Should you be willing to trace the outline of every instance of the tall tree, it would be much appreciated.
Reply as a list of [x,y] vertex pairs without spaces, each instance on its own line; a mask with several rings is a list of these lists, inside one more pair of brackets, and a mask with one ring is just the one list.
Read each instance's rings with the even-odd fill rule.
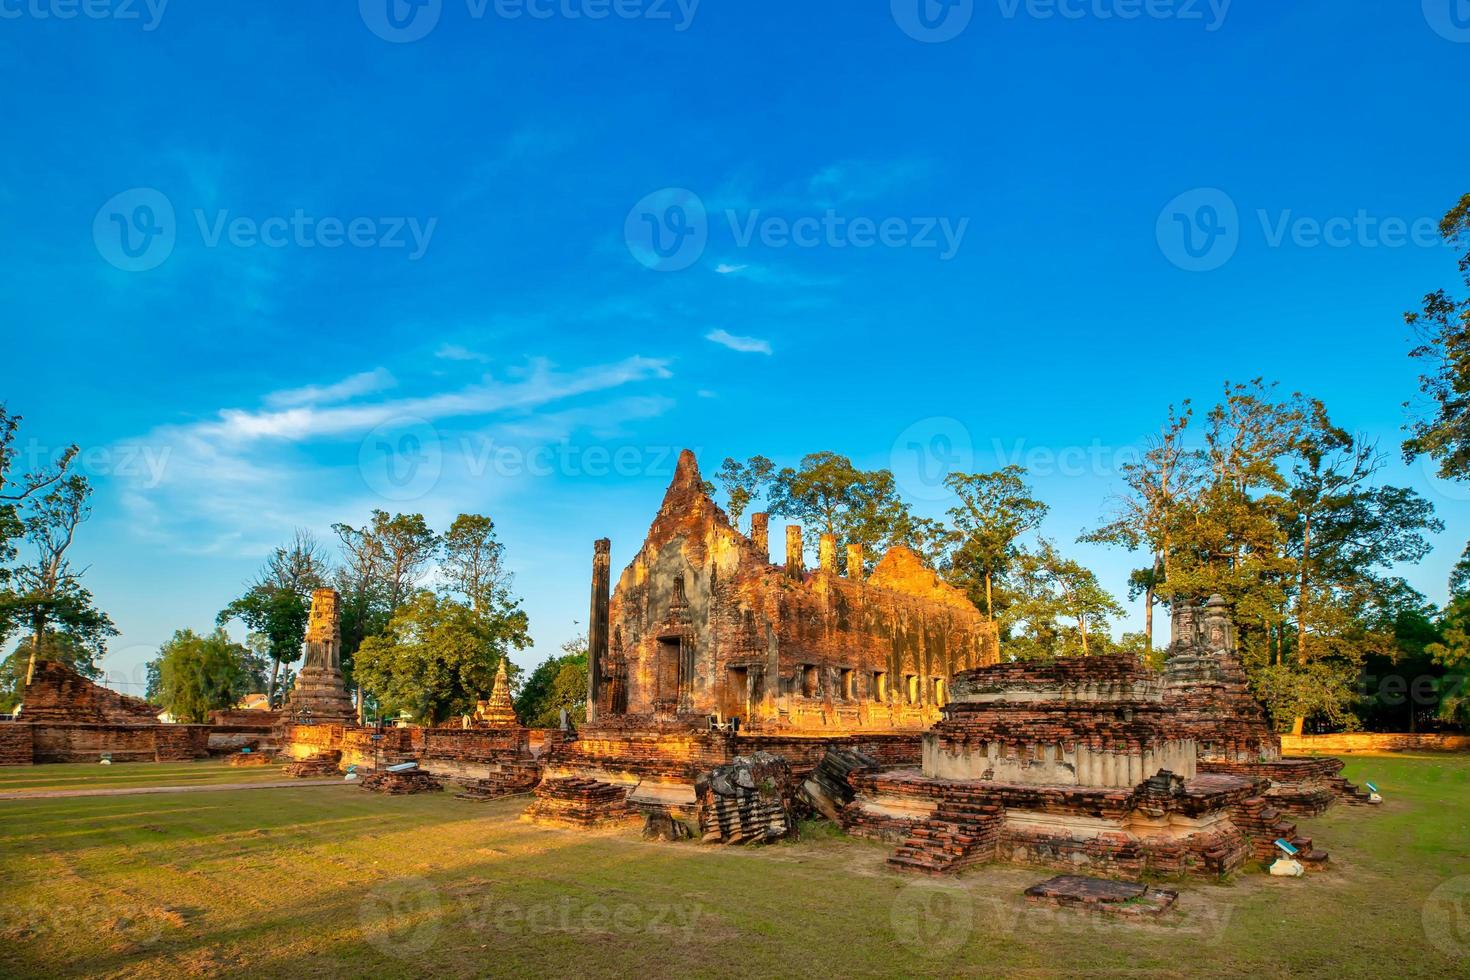
[[440,565],[440,575],[447,589],[462,596],[477,614],[486,613],[506,598],[512,578],[503,563],[503,545],[496,539],[494,522],[487,515],[461,514],[453,522],[443,538],[443,558]]
[[109,617],[94,606],[91,593],[79,584],[85,570],[73,570],[67,557],[80,525],[90,516],[91,486],[84,476],[74,474],[57,480],[45,494],[31,499],[29,509],[23,521],[25,536],[34,549],[34,560],[17,568],[13,579],[18,587],[7,596],[7,607],[24,616],[30,630],[31,642],[27,679],[33,670],[37,654],[46,648],[48,637],[54,632],[64,633],[99,657],[104,653],[106,638],[118,634]]
[[732,522],[738,528],[743,514],[751,502],[762,494],[770,482],[775,471],[774,462],[763,456],[757,454],[744,463],[727,456],[715,477],[724,488],[727,496],[727,510]]
[[531,673],[516,696],[516,712],[523,724],[532,727],[556,727],[559,723],[562,710],[566,710],[571,723],[578,724],[585,720],[588,663],[587,640],[584,635],[563,643],[561,654],[550,656]]
[[1014,557],[1014,600],[1002,614],[1002,622],[1013,632],[1009,650],[1024,659],[1051,659],[1072,655],[1086,656],[1111,650],[1113,646],[1108,630],[1111,617],[1122,616],[1122,611],[1113,598],[1100,584],[1094,572],[1061,554],[1052,541],[1042,537],[1034,550],[1019,549]]
[[[1437,462],[1442,479],[1470,480],[1470,249],[1458,259],[1458,267],[1468,293],[1458,300],[1445,289],[1435,290],[1424,297],[1420,310],[1407,312],[1404,317],[1421,341],[1411,354],[1427,366],[1420,378],[1420,390],[1432,402],[1430,412],[1413,422],[1402,450],[1407,461],[1426,455]],[[1444,217],[1439,228],[1446,242],[1457,247],[1470,244],[1470,194],[1465,195]]]
[[253,635],[260,637],[271,664],[267,693],[270,706],[275,707],[281,667],[300,659],[308,620],[312,590],[325,586],[329,573],[328,560],[318,541],[309,531],[298,529],[289,543],[275,549],[246,593],[226,606],[218,615],[216,624],[221,625],[238,618]]
[[995,472],[974,474],[952,473],[945,478],[945,484],[959,499],[958,505],[948,510],[957,540],[953,561],[956,577],[979,585],[987,615],[995,617],[998,611],[995,599],[995,581],[1013,567],[1017,554],[1017,542],[1022,535],[1039,526],[1048,512],[1047,505],[1036,499],[1024,479],[1026,471],[1022,466],[1012,465]]
[[1204,454],[1186,447],[1183,440],[1193,412],[1186,400],[1181,412],[1170,406],[1167,421],[1157,436],[1151,439],[1140,460],[1123,464],[1121,474],[1130,494],[1122,498],[1112,521],[1081,539],[1088,542],[1110,544],[1149,554],[1149,566],[1134,571],[1130,577],[1130,598],[1143,597],[1145,614],[1144,645],[1146,654],[1151,654],[1153,646],[1154,609],[1159,601],[1159,586],[1167,579],[1171,547],[1171,533],[1183,502],[1192,500],[1199,486]]
[[[899,496],[892,473],[886,470],[863,471],[854,466],[849,458],[829,451],[804,456],[799,467],[782,468],[772,480],[768,495],[770,512],[797,520],[809,528],[834,536],[839,543],[861,543],[866,555],[877,557],[893,545],[905,543],[904,537],[913,533],[914,527],[909,509]],[[839,547],[837,556],[838,568],[846,569],[846,550]],[[808,551],[817,548],[817,540],[807,541]]]
[[19,554],[16,543],[26,532],[22,509],[30,499],[64,479],[78,451],[76,444],[66,447],[54,462],[39,470],[17,473],[15,464],[19,453],[15,443],[22,417],[10,414],[6,405],[0,402],[0,643],[5,642],[17,624],[17,618],[22,612],[10,591],[14,572],[12,564]]

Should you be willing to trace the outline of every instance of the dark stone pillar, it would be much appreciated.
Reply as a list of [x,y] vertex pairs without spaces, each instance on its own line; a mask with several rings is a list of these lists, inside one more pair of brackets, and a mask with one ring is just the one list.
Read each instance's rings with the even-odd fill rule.
[[609,643],[610,561],[610,539],[600,539],[595,542],[593,564],[588,638],[589,648],[588,671],[587,722],[596,721]]

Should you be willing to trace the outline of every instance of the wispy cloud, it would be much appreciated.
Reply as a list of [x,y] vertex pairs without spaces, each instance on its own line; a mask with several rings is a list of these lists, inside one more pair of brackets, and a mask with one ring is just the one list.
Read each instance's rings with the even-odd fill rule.
[[373,507],[406,505],[395,498],[386,498],[367,476],[363,454],[381,428],[405,423],[431,441],[443,467],[430,492],[410,505],[433,520],[446,521],[465,506],[487,507],[516,484],[514,476],[484,471],[484,460],[470,458],[486,446],[519,445],[526,456],[534,446],[571,441],[581,432],[601,439],[623,434],[623,426],[664,414],[675,404],[669,397],[637,388],[673,377],[666,360],[639,356],[566,370],[542,360],[443,390],[422,390],[423,385],[444,385],[444,374],[409,375],[400,387],[421,389],[413,395],[384,397],[394,377],[385,368],[356,374],[330,385],[296,387],[267,395],[258,407],[221,409],[214,417],[190,424],[161,426],[131,442],[149,447],[165,462],[156,479],[121,477],[117,488],[134,532],[192,553],[255,554],[296,525],[325,530],[332,522],[359,517]]
[[735,264],[722,262],[716,266],[715,270],[717,274],[728,275],[738,273],[748,268],[747,264]]
[[468,348],[457,344],[445,343],[435,352],[435,356],[440,359],[465,362],[487,362],[491,359],[486,355],[479,353]]
[[723,329],[716,329],[705,335],[707,340],[738,352],[772,355],[772,347],[768,341],[753,337],[734,335]]
[[266,396],[266,404],[281,408],[337,403],[393,387],[398,383],[393,375],[383,367],[370,371],[355,374],[329,385],[311,385],[275,392]]

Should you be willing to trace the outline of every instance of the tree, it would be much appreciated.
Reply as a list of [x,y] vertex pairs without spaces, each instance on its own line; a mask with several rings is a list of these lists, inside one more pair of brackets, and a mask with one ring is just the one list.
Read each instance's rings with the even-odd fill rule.
[[1108,630],[1110,617],[1121,616],[1122,610],[1110,594],[1102,588],[1095,574],[1074,560],[1064,557],[1050,540],[1042,538],[1034,551],[1022,549],[1015,556],[1016,598],[1004,613],[1003,624],[1014,629],[1008,651],[1023,659],[1050,659],[1075,655],[1086,656],[1114,649]]
[[771,460],[761,455],[755,455],[744,464],[728,456],[715,476],[727,492],[727,510],[733,524],[738,528],[742,516],[749,504],[761,494],[772,479],[775,468]]
[[270,706],[275,707],[281,666],[300,659],[308,620],[312,590],[324,586],[327,574],[327,560],[318,542],[308,531],[298,529],[286,545],[276,548],[247,592],[218,613],[217,624],[222,626],[233,619],[239,619],[253,635],[260,637],[271,662],[267,693]]
[[74,474],[55,481],[48,492],[32,501],[23,522],[25,536],[36,552],[33,561],[18,568],[12,578],[18,587],[5,593],[6,620],[21,618],[29,625],[32,643],[27,678],[33,669],[37,653],[46,648],[48,637],[55,631],[70,637],[76,644],[99,658],[105,650],[106,639],[118,633],[110,619],[94,605],[91,593],[79,584],[84,571],[73,571],[66,557],[78,528],[90,515],[91,486],[84,476]]
[[1184,447],[1183,438],[1193,413],[1186,400],[1180,413],[1170,406],[1167,420],[1159,435],[1151,440],[1141,459],[1122,465],[1122,477],[1131,493],[1122,499],[1112,521],[1080,539],[1087,542],[1111,544],[1132,551],[1144,550],[1150,557],[1149,566],[1134,571],[1130,577],[1130,600],[1143,596],[1145,615],[1143,642],[1145,655],[1152,654],[1154,609],[1159,601],[1158,588],[1167,579],[1171,545],[1171,533],[1182,501],[1190,501],[1198,490],[1203,454]]
[[494,523],[487,515],[461,514],[453,522],[443,538],[444,557],[439,569],[446,588],[462,596],[477,613],[487,612],[506,599],[512,578],[503,565],[503,545],[495,538]]
[[516,698],[517,715],[525,725],[532,727],[554,727],[559,725],[562,710],[566,710],[573,725],[585,722],[588,660],[587,641],[584,636],[572,639],[562,645],[562,654],[549,657],[531,673]]
[[985,612],[993,618],[997,615],[994,587],[996,580],[1010,570],[1017,554],[1017,541],[1024,533],[1039,526],[1048,512],[1048,506],[1034,498],[1024,480],[1026,469],[1012,464],[996,472],[975,474],[951,473],[945,479],[945,485],[959,497],[959,504],[948,511],[955,529],[956,549],[952,559],[956,577],[973,585],[982,586]]
[[251,654],[246,648],[232,641],[221,627],[203,637],[188,629],[178,630],[160,650],[157,658],[161,706],[180,721],[190,723],[204,723],[211,711],[231,708],[251,684]]
[[[1470,480],[1470,293],[1458,300],[1441,288],[1426,295],[1420,310],[1407,312],[1404,319],[1415,331],[1421,343],[1410,353],[1428,366],[1419,380],[1421,392],[1432,400],[1432,414],[1414,421],[1402,448],[1406,462],[1425,455],[1439,463],[1439,475],[1444,479]],[[1443,239],[1454,246],[1470,244],[1470,194],[1466,195],[1447,213],[1439,225]],[[1466,287],[1470,291],[1470,249],[1459,259],[1458,266]]]
[[[871,561],[896,544],[908,544],[920,527],[898,494],[892,472],[884,470],[859,471],[848,458],[828,451],[806,455],[798,468],[785,467],[772,479],[768,500],[771,513],[795,519],[803,525],[834,537],[840,543],[860,544]],[[840,547],[836,557],[839,570],[846,570],[846,551]],[[807,541],[808,550],[816,550],[818,541]]]
[[10,591],[13,572],[11,565],[19,553],[14,541],[23,536],[26,530],[21,510],[29,499],[61,481],[65,476],[78,451],[77,445],[67,446],[53,464],[42,470],[18,475],[14,472],[17,453],[14,443],[23,417],[10,414],[6,405],[0,402],[0,642],[4,642],[15,627],[18,615],[24,613]]
[[399,609],[382,634],[366,638],[357,653],[357,681],[375,697],[385,712],[405,711],[428,723],[438,723],[455,716],[472,712],[478,700],[490,694],[499,663],[513,649],[524,649],[529,643],[527,616],[518,609],[505,616],[478,615],[469,605],[422,590]]
[[368,525],[358,529],[346,524],[332,525],[341,545],[342,565],[337,577],[337,587],[341,596],[342,668],[347,683],[355,684],[355,655],[365,638],[384,632],[392,616],[412,597],[441,542],[427,525],[422,515],[389,514],[374,509]]

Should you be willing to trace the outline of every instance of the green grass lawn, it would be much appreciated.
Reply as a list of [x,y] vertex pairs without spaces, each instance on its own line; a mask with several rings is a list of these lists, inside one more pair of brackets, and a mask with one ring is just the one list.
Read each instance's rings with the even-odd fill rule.
[[54,764],[0,768],[0,793],[37,790],[70,790],[103,789],[155,786],[182,786],[282,780],[282,767],[278,765],[238,768],[228,766],[221,760],[202,760],[195,762],[165,763],[123,763],[104,765],[96,763]]
[[1355,758],[1348,774],[1379,783],[1390,801],[1378,810],[1339,808],[1302,826],[1333,854],[1333,870],[1301,881],[1246,874],[1227,884],[1184,882],[1178,910],[1161,923],[1134,924],[1025,906],[1020,892],[1049,873],[1003,865],[978,868],[949,883],[911,879],[885,870],[888,848],[813,825],[802,842],[755,850],[641,842],[635,830],[598,836],[538,828],[516,820],[525,798],[476,805],[447,795],[384,797],[342,787],[0,803],[0,976],[163,976],[228,974],[272,977],[675,976],[1073,975],[1081,972],[1144,975],[1470,976],[1470,757]]

